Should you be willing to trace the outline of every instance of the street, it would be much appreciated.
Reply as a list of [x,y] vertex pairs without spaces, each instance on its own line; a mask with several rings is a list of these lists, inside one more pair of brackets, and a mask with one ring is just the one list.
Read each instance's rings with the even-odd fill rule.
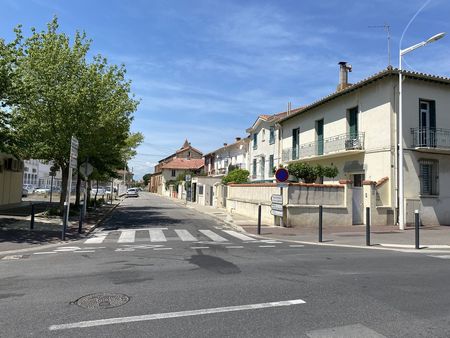
[[1,337],[304,337],[448,337],[450,333],[450,277],[449,260],[418,254],[389,251],[303,245],[286,240],[269,240],[238,232],[210,217],[165,198],[142,192],[139,198],[128,198],[88,237],[56,247],[29,252],[18,259],[0,260],[0,315]]

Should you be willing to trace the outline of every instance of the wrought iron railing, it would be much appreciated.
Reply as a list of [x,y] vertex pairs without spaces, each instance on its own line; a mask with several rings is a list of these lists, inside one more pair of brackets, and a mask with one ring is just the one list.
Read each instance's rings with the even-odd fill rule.
[[412,140],[412,147],[442,148],[450,148],[450,130],[441,128],[411,128]]
[[326,138],[312,142],[301,144],[297,147],[283,149],[282,157],[283,161],[289,161],[301,159],[316,156],[339,152],[344,152],[350,150],[364,150],[364,133],[347,133]]

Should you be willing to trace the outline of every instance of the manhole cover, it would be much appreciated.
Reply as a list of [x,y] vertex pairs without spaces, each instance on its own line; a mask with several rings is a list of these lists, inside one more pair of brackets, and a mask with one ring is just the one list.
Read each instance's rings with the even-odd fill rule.
[[125,304],[130,300],[129,296],[123,294],[107,293],[95,293],[97,294],[92,294],[84,296],[75,301],[74,303],[79,306],[86,309],[106,309],[113,308],[121,306]]

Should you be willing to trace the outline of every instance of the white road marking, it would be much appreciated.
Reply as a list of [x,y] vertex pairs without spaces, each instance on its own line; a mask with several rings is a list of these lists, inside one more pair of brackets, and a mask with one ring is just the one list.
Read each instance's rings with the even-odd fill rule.
[[221,230],[224,232],[228,234],[229,235],[244,241],[254,241],[257,240],[253,238],[245,235],[241,233],[235,231],[229,230]]
[[135,230],[124,230],[120,232],[122,233],[121,234],[118,240],[118,243],[131,243],[135,242]]
[[200,230],[198,231],[202,233],[206,236],[212,240],[216,242],[223,242],[228,241],[228,240],[224,238],[210,230]]
[[101,235],[96,235],[93,237],[88,239],[83,243],[86,244],[98,244],[102,243],[105,239],[107,235],[108,234],[103,234]]
[[191,247],[191,249],[209,249],[209,247]]
[[231,249],[244,248],[243,246],[226,246],[225,248]]
[[264,248],[273,248],[277,246],[273,245],[259,245],[259,247]]
[[177,229],[173,230],[175,231],[182,241],[197,241],[197,238],[196,238],[192,235],[191,234],[188,230]]
[[131,248],[119,248],[114,251],[130,251],[128,252],[132,251],[135,251],[135,249]]
[[166,242],[167,240],[162,230],[160,229],[148,229],[148,230],[150,237],[150,241],[153,242]]
[[51,252],[41,252],[33,253],[36,255],[51,254],[55,254],[58,252],[53,251]]
[[79,251],[74,251],[74,253],[93,253],[96,251],[94,250],[77,250]]
[[206,315],[210,314],[232,312],[254,310],[269,308],[290,306],[302,304],[305,304],[305,301],[301,299],[293,299],[295,300],[290,300],[275,302],[262,303],[242,305],[203,309],[164,313],[143,315],[134,316],[103,319],[55,325],[51,325],[48,329],[52,331],[68,329],[92,327],[116,324],[147,321],[154,320],[192,316]]
[[4,260],[15,260],[20,259],[24,256],[22,255],[7,255],[9,256],[5,256],[1,259]]
[[154,250],[170,250],[173,248],[167,247],[164,247],[160,248],[154,248]]
[[58,248],[53,251],[60,252],[69,252],[73,251],[80,250],[80,247],[60,247]]
[[431,257],[443,259],[450,259],[450,255],[429,255],[429,257]]

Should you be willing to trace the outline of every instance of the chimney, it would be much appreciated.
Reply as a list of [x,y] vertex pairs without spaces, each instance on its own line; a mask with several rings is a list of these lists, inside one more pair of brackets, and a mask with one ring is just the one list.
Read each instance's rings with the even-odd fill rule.
[[340,67],[339,76],[339,83],[337,87],[337,91],[340,91],[346,88],[351,85],[348,82],[348,73],[352,71],[352,66],[348,64],[344,61],[340,62],[339,63]]
[[237,137],[235,138],[236,142],[237,142],[241,140],[241,137]]
[[228,144],[227,143],[223,143],[223,145],[225,148]]

